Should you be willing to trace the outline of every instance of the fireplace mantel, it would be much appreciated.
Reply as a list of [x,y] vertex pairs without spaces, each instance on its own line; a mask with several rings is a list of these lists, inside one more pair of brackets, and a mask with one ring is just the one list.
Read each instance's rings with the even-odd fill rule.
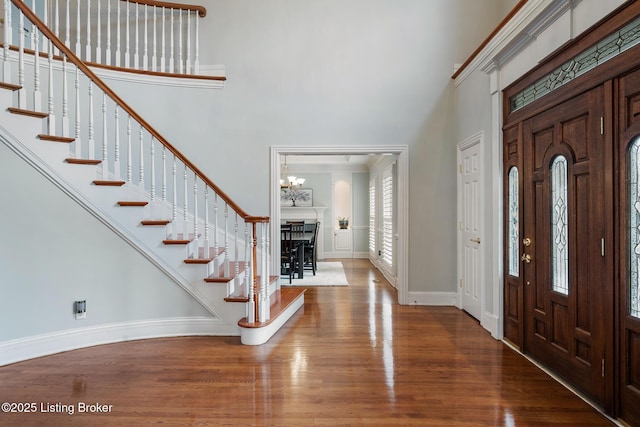
[[327,207],[321,206],[313,206],[309,207],[281,207],[281,221],[295,220],[316,221],[323,222],[324,218],[324,213]]

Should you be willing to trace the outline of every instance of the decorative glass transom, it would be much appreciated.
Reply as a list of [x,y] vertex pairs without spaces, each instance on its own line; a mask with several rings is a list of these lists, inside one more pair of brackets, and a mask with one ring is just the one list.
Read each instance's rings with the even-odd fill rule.
[[557,292],[568,295],[568,221],[567,202],[568,198],[567,183],[567,162],[566,158],[562,156],[558,156],[553,161],[551,165],[551,218],[552,222],[551,227],[552,240],[551,244],[552,270],[552,289]]
[[629,267],[630,272],[629,307],[630,314],[635,317],[640,318],[640,300],[639,296],[640,292],[640,228],[640,138],[636,138],[631,145],[629,151],[629,220]]
[[640,16],[622,28],[576,56],[509,99],[511,113],[522,108],[545,95],[613,58],[634,46],[640,43]]
[[515,167],[511,167],[508,174],[508,198],[509,213],[508,252],[508,271],[509,275],[517,277],[519,276],[519,190],[518,169]]

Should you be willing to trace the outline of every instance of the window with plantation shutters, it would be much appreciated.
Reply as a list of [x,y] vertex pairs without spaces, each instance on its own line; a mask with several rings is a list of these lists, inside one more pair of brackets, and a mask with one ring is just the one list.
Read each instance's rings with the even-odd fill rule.
[[369,253],[375,257],[376,251],[376,193],[375,178],[369,182]]
[[390,267],[393,267],[393,164],[384,169],[382,180],[382,223],[383,227],[382,248],[382,261]]

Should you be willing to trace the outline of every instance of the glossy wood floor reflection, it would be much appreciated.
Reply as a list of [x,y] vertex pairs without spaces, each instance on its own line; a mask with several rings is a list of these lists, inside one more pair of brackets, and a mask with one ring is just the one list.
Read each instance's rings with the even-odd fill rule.
[[[612,426],[611,422],[501,342],[493,339],[475,320],[452,307],[398,306],[395,291],[366,260],[343,261],[350,287],[314,287],[307,290],[304,309],[267,344],[259,347],[242,346],[238,337],[199,337],[144,340],[83,349],[0,367],[0,402],[37,403],[39,414],[0,413],[0,426],[311,426]],[[77,413],[81,403],[112,405],[110,413]],[[73,406],[73,416],[56,404]],[[41,413],[42,405],[54,411]],[[58,406],[64,413],[53,413]]]

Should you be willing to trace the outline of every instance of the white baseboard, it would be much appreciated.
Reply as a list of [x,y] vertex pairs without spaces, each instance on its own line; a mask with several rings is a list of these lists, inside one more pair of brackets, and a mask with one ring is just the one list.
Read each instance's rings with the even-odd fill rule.
[[408,305],[444,306],[456,306],[457,292],[408,292],[407,301]]
[[500,318],[492,313],[484,311],[482,315],[481,324],[482,327],[491,333],[492,337],[499,340],[503,338],[501,335],[501,329],[499,326]]
[[150,320],[102,325],[85,328],[61,331],[1,342],[0,347],[0,366],[39,357],[72,350],[104,344],[142,339],[179,336],[238,336],[240,333],[238,325],[229,325],[218,319],[203,317],[195,318],[178,318]]

